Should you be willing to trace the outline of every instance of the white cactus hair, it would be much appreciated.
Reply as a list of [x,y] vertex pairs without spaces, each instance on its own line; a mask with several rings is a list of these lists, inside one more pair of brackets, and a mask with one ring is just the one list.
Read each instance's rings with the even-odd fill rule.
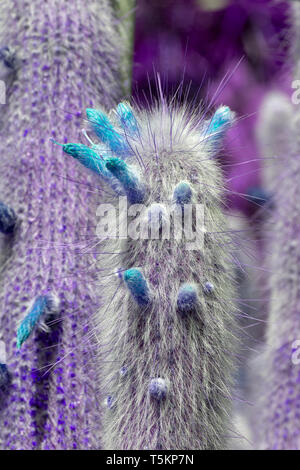
[[[76,155],[75,147],[66,148],[67,152],[78,158],[84,165],[105,176],[103,184],[107,184],[107,168],[111,171],[132,203],[143,203],[147,208],[153,203],[174,206],[174,193],[180,206],[189,199],[191,204],[203,204],[205,231],[203,249],[188,250],[184,233],[181,240],[171,239],[111,239],[103,237],[99,242],[99,291],[102,297],[102,305],[95,317],[95,329],[98,341],[98,352],[100,401],[103,405],[102,449],[220,449],[226,447],[231,401],[231,391],[236,343],[235,328],[233,262],[230,235],[227,231],[223,208],[225,204],[222,174],[215,156],[225,132],[234,120],[234,113],[226,106],[219,107],[211,119],[207,119],[203,111],[162,99],[148,109],[140,109],[136,104],[134,112],[128,103],[122,103],[107,117],[102,111],[86,112],[93,130],[109,149],[107,154],[95,143],[93,150],[101,149],[103,159],[96,170],[80,149]],[[186,295],[187,303],[182,303],[185,315],[179,312],[179,295]],[[105,190],[103,203],[114,202],[113,198]],[[204,288],[208,282],[212,289]],[[108,158],[109,151],[113,157]]]
[[[174,99],[168,102],[162,95],[160,101],[147,109],[121,102],[108,116],[101,110],[86,110],[91,129],[98,138],[92,148],[71,144],[63,146],[64,150],[99,175],[109,190],[103,193],[102,204],[112,203],[118,208],[117,196],[112,196],[112,190],[120,196],[120,189],[132,204],[142,204],[148,208],[153,204],[159,204],[181,208],[186,203],[203,205],[205,230],[203,249],[187,249],[185,233],[179,240],[171,235],[168,239],[117,238],[104,237],[99,242],[99,289],[102,299],[101,307],[94,319],[98,343],[99,383],[100,401],[103,405],[102,449],[221,449],[226,447],[231,401],[231,393],[236,344],[235,327],[234,287],[232,244],[223,212],[225,204],[223,177],[215,156],[221,148],[222,138],[234,119],[234,113],[226,106],[219,107],[210,119],[200,107],[177,104]],[[111,171],[111,183],[107,171]]]

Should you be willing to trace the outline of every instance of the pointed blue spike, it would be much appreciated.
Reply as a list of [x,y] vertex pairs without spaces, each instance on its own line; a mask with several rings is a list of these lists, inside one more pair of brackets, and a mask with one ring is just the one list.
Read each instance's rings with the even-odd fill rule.
[[21,323],[17,331],[17,347],[21,348],[22,344],[24,343],[34,330],[37,325],[41,325],[45,327],[44,322],[44,317],[48,314],[53,313],[58,310],[59,302],[55,295],[49,294],[46,295],[38,296],[35,300],[32,306]]
[[106,167],[119,181],[122,185],[130,203],[135,204],[143,202],[145,197],[145,188],[138,178],[126,163],[122,160],[118,158],[109,158],[106,162]]
[[124,280],[128,288],[132,295],[135,300],[139,305],[144,306],[148,305],[151,301],[151,297],[149,288],[147,282],[142,273],[139,269],[135,268],[131,268],[124,272]]
[[211,141],[217,145],[220,143],[224,136],[227,131],[232,124],[234,120],[234,114],[228,106],[220,106],[216,111],[211,119],[208,124],[205,134],[205,136],[208,136]]
[[123,128],[129,135],[134,136],[138,135],[139,132],[138,125],[137,121],[129,104],[125,102],[122,102],[118,104],[117,108],[117,112],[120,122],[120,123]]
[[15,227],[17,220],[16,214],[15,213],[13,209],[7,206],[7,205],[0,201],[0,232],[7,234],[12,233]]
[[101,141],[107,145],[112,151],[118,155],[123,157],[131,153],[128,145],[124,137],[115,130],[108,117],[104,112],[95,109],[87,108],[86,113],[87,117],[93,131]]
[[111,176],[105,165],[105,161],[93,150],[87,146],[83,144],[71,143],[67,143],[62,146],[64,152],[70,155],[78,160],[82,165],[96,173],[106,178],[110,178]]
[[186,283],[181,286],[178,293],[177,304],[179,311],[183,314],[185,314],[193,311],[197,305],[198,303],[198,296],[196,288],[193,284],[190,284]]
[[183,204],[188,204],[191,202],[192,196],[192,190],[189,184],[189,183],[182,181],[175,187],[173,195],[173,198],[176,204],[185,205]]
[[106,163],[104,159],[94,150],[82,144],[73,143],[70,143],[62,145],[64,152],[70,155],[75,158],[84,166],[90,170],[96,173],[104,179],[112,188],[117,194],[122,195],[123,191],[119,182],[106,167]]

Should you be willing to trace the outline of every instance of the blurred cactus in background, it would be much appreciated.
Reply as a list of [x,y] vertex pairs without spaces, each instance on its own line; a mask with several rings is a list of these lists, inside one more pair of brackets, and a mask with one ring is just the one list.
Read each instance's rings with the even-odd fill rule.
[[[1,242],[5,256],[2,260],[0,300],[0,339],[5,345],[7,369],[11,379],[0,391],[0,441],[2,449],[82,449],[99,448],[99,410],[95,384],[96,368],[93,342],[89,335],[89,319],[96,310],[98,294],[95,290],[96,269],[91,255],[83,253],[83,248],[93,242],[96,205],[102,194],[95,180],[62,156],[61,152],[50,142],[49,138],[79,139],[82,126],[82,107],[100,104],[110,107],[123,94],[120,68],[122,52],[119,19],[106,0],[72,1],[53,0],[49,1],[3,0],[0,6],[2,52],[0,56],[2,75],[14,74],[14,78],[7,89],[6,106],[1,109],[1,177],[0,181],[1,199],[15,211],[17,222],[14,233],[3,235]],[[17,351],[17,328],[26,315],[26,309],[36,296],[41,296],[55,290],[61,305],[57,315],[48,325],[49,333],[35,329],[36,318],[27,324],[34,331]],[[0,210],[1,227],[7,225],[3,209]]]
[[[268,312],[264,349],[257,355],[255,367],[259,366],[260,376],[254,385],[256,405],[254,411],[262,418],[254,424],[255,446],[262,449],[289,450],[300,450],[300,370],[296,352],[300,342],[299,289],[300,281],[299,262],[300,204],[299,180],[300,172],[300,147],[299,143],[300,113],[299,107],[292,105],[292,98],[289,103],[284,95],[272,94],[267,100],[262,110],[260,139],[268,157],[275,160],[269,163],[265,171],[268,184],[272,181],[274,206],[271,220],[267,223],[266,244],[266,266],[268,270],[267,288]],[[300,36],[300,2],[292,2],[291,9],[291,57],[294,64],[294,77],[296,81],[300,70],[299,40]],[[270,168],[273,162],[273,170],[270,177]]]

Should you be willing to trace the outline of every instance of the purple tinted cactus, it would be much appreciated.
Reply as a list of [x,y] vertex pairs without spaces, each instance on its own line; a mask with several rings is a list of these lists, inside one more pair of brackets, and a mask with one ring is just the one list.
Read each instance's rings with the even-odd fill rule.
[[[82,127],[82,106],[95,106],[97,101],[110,108],[123,90],[120,75],[120,38],[110,2],[99,0],[83,1],[51,0],[47,1],[3,0],[0,6],[1,35],[0,44],[5,45],[5,51],[1,48],[0,60],[6,61],[1,70],[8,76],[13,56],[7,52],[13,50],[20,64],[7,92],[5,112],[1,117],[3,123],[0,140],[1,156],[1,174],[0,187],[1,197],[15,212],[20,222],[16,228],[10,254],[1,272],[0,309],[1,313],[0,334],[6,346],[7,367],[11,376],[11,382],[5,394],[0,396],[0,446],[5,449],[82,449],[99,448],[99,411],[95,388],[96,366],[91,359],[94,349],[89,339],[88,320],[96,310],[97,301],[94,288],[95,270],[90,264],[90,255],[81,254],[80,246],[93,237],[96,206],[101,192],[95,178],[82,172],[81,167],[63,156],[59,148],[51,143],[49,138],[80,140],[79,132]],[[56,290],[62,306],[57,320],[48,324],[50,332],[34,332],[17,352],[17,327],[31,301],[45,292]],[[80,248],[74,250],[75,241]]]
[[[106,167],[121,184],[128,201],[128,236],[119,238],[109,230],[100,240],[99,278],[102,295],[102,305],[95,319],[99,348],[99,372],[100,394],[103,398],[103,442],[106,449],[218,449],[226,447],[226,437],[231,399],[230,393],[235,343],[234,328],[234,309],[231,303],[234,291],[231,269],[230,242],[222,209],[223,185],[221,174],[214,156],[221,143],[224,132],[233,121],[233,113],[226,107],[219,108],[211,119],[206,121],[205,116],[176,105],[168,105],[162,97],[162,103],[150,109],[133,111],[125,102],[109,113],[110,119],[99,110],[93,113],[93,127],[101,141],[94,144],[94,151],[105,142],[111,155],[104,158]],[[187,233],[175,231],[167,238],[166,218],[173,208],[169,221],[187,220],[185,211],[190,203],[204,208],[205,235],[203,245],[190,248]],[[133,208],[140,210],[140,237],[131,237],[129,226],[138,219],[131,218]],[[145,236],[141,222],[151,225],[156,214],[159,237]],[[117,196],[107,196],[105,208],[113,219],[117,204]],[[126,143],[129,152],[123,152],[124,146],[114,145],[116,141]],[[109,227],[115,227],[115,221],[106,218]],[[193,222],[193,230],[200,221],[196,218]],[[103,181],[107,181],[106,174],[99,174]],[[106,124],[97,132],[100,121]],[[119,109],[125,111],[120,120]]]
[[273,192],[276,188],[278,175],[285,170],[287,163],[286,159],[291,153],[293,146],[293,142],[291,138],[291,128],[293,116],[293,106],[289,96],[284,93],[276,91],[272,91],[266,95],[261,105],[259,113],[259,120],[257,124],[257,137],[260,149],[263,159],[263,181],[265,189]]
[[[286,105],[282,112],[288,112],[288,119],[282,123],[281,139],[286,149],[287,142],[290,148],[286,155],[282,155],[282,159],[275,170],[274,183],[276,190],[274,196],[274,212],[269,229],[270,236],[268,246],[267,266],[270,273],[268,283],[270,297],[269,302],[269,314],[266,332],[266,342],[265,351],[258,356],[261,370],[260,385],[257,391],[257,412],[261,418],[256,424],[255,435],[259,447],[265,449],[290,450],[300,450],[300,431],[299,427],[300,413],[300,367],[296,356],[300,337],[299,295],[300,275],[299,266],[300,246],[299,242],[300,224],[300,208],[299,204],[300,196],[299,184],[300,170],[300,143],[299,139],[300,119],[300,112],[297,106],[292,110]],[[299,39],[300,25],[300,2],[293,2],[291,19],[296,23],[291,35],[296,46],[293,51],[295,62],[295,78],[299,78],[300,65]],[[276,129],[278,125],[278,115],[273,116],[273,126],[269,126],[273,133],[269,132],[271,141],[278,140]]]

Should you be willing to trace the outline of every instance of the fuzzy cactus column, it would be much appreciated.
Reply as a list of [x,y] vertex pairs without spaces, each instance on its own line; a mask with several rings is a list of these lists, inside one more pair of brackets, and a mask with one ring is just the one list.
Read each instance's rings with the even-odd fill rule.
[[[115,17],[108,0],[72,1],[62,0],[34,1],[18,0],[2,0],[0,6],[1,30],[1,44],[14,50],[18,60],[18,70],[9,91],[0,137],[1,167],[0,189],[1,199],[14,208],[18,218],[18,224],[14,234],[6,241],[12,245],[9,259],[1,271],[0,288],[0,338],[5,344],[10,381],[1,389],[0,404],[0,444],[2,449],[86,449],[99,447],[98,423],[99,413],[95,390],[94,350],[89,330],[89,320],[96,308],[94,263],[77,246],[86,246],[94,241],[94,223],[96,207],[101,197],[99,182],[63,156],[61,151],[48,139],[81,139],[80,131],[85,125],[81,112],[84,107],[99,104],[110,107],[123,91],[119,72],[121,43]],[[53,292],[59,297],[60,307],[49,333],[34,331],[18,351],[16,334],[19,322],[23,319],[30,302],[46,292]]]
[[[224,185],[219,167],[214,156],[220,148],[224,134],[233,121],[234,115],[227,106],[221,106],[210,119],[205,119],[206,113],[202,110],[170,104],[161,95],[161,102],[148,109],[132,109],[128,103],[121,103],[107,115],[103,109],[86,109],[95,144],[93,148],[72,143],[63,146],[64,151],[98,174],[107,185],[105,205],[99,207],[97,233],[100,239],[99,280],[103,301],[94,321],[98,339],[99,377],[99,394],[103,408],[103,445],[107,449],[225,449],[231,426],[232,379],[235,360],[235,322],[233,266],[233,243],[227,228],[223,211],[224,201]],[[119,223],[118,233],[114,232],[117,210]],[[181,225],[184,218],[184,233]]]
[[[213,157],[227,127],[231,124],[232,114],[227,107],[220,107],[210,121],[209,127],[203,126],[203,117],[181,108],[163,103],[159,107],[136,114],[137,130],[129,140],[133,155],[124,155],[125,162],[116,158],[108,159],[106,166],[123,185],[129,202],[143,202],[145,211],[141,218],[149,225],[146,239],[129,236],[115,248],[116,255],[109,261],[112,271],[120,272],[122,276],[100,277],[105,301],[98,314],[100,345],[100,355],[104,364],[100,372],[103,398],[106,408],[104,419],[104,445],[110,449],[221,449],[226,447],[226,436],[230,435],[230,418],[232,377],[235,349],[235,312],[232,302],[234,295],[231,249],[232,245],[222,210],[223,184],[219,168]],[[177,214],[184,218],[185,231],[188,227],[187,206],[198,210],[201,206],[203,214],[194,215],[193,228],[204,225],[203,243],[190,249],[186,230],[179,240],[180,229],[176,230]],[[108,266],[108,259],[102,256],[100,267]],[[121,124],[127,124],[121,117]],[[153,235],[152,226],[157,233]]]
[[[300,295],[300,245],[299,241],[300,227],[300,189],[299,185],[300,171],[300,142],[299,138],[300,120],[300,106],[294,105],[294,112],[290,112],[290,117],[286,122],[282,121],[283,129],[280,133],[291,143],[288,155],[283,155],[284,163],[274,175],[274,206],[272,218],[268,227],[267,265],[270,275],[268,280],[269,306],[269,313],[266,332],[266,343],[264,351],[260,353],[257,359],[260,365],[260,376],[256,393],[256,406],[253,412],[260,416],[255,425],[256,446],[264,449],[287,450],[300,450],[300,369],[297,350],[299,346],[300,334],[300,307],[299,303]],[[292,30],[291,39],[295,46],[293,50],[293,57],[295,62],[294,73],[294,79],[300,79],[300,59],[299,48],[300,26],[300,2],[291,2],[291,16],[294,26]],[[274,116],[275,124],[278,118]]]
[[[257,398],[257,405],[262,408],[262,421],[256,422],[262,432],[258,446],[269,449],[290,450],[300,449],[300,431],[299,427],[300,413],[300,370],[299,365],[293,363],[293,357],[295,341],[300,339],[299,284],[300,274],[299,269],[300,253],[299,244],[300,222],[299,202],[300,196],[298,180],[300,175],[299,145],[297,151],[293,152],[288,160],[288,169],[280,180],[274,201],[275,207],[269,229],[272,234],[268,248],[268,267],[270,271],[270,276],[268,280],[268,291],[270,295],[265,350],[259,357],[261,368],[261,384]],[[294,135],[295,141],[300,123],[299,115],[294,119],[295,131]]]

